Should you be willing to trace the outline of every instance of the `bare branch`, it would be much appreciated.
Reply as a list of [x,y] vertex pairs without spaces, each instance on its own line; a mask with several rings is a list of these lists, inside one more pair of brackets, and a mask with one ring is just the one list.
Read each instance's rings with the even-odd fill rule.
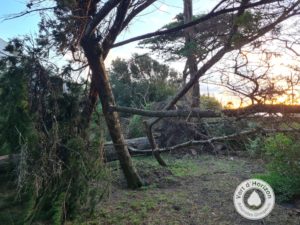
[[[274,129],[267,129],[258,128],[250,130],[225,136],[215,137],[205,140],[192,140],[176,145],[169,147],[161,148],[157,150],[161,153],[164,152],[169,152],[185,148],[187,147],[196,146],[207,144],[212,144],[213,142],[217,142],[229,140],[233,140],[261,132],[265,133],[269,133],[284,132],[282,133],[291,132],[295,132],[295,129],[278,129],[280,130]],[[137,150],[139,149],[130,148],[130,151],[133,155],[133,153],[137,154],[138,153],[145,154],[150,153],[153,151],[151,150]],[[300,132],[300,130],[296,130],[296,132]]]
[[3,21],[15,19],[26,15],[29,14],[36,12],[46,11],[49,10],[56,9],[55,5],[54,7],[48,7],[40,8],[29,10],[28,10],[18,13],[10,15],[7,16],[9,17],[4,18]]

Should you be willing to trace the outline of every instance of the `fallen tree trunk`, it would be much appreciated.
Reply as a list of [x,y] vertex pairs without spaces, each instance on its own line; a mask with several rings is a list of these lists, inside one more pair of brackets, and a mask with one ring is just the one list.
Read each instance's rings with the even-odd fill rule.
[[[126,140],[127,146],[131,155],[152,154],[151,152],[139,153],[141,152],[136,152],[136,149],[142,150],[151,148],[151,146],[149,142],[147,137],[141,137],[139,138],[128,139]],[[11,170],[15,169],[19,162],[20,156],[19,154],[11,154],[13,155],[8,155],[0,156],[0,173],[4,173],[8,171],[13,171]],[[112,142],[108,142],[104,144],[105,160],[106,162],[118,160],[118,156],[116,151],[115,150],[114,145]]]
[[114,111],[126,113],[139,115],[147,117],[156,117],[160,118],[169,117],[193,117],[206,118],[206,117],[210,118],[217,117],[221,117],[222,114],[220,113],[209,110],[205,111],[202,111],[198,109],[182,110],[171,110],[165,111],[167,110],[159,111],[145,110],[127,107],[117,106],[111,106],[109,111]]
[[[133,150],[140,149],[138,150],[150,149],[151,147],[147,137],[142,137],[138,138],[128,139],[126,140],[127,146],[131,155],[140,154],[141,154],[140,152],[136,152]],[[116,157],[118,157],[114,148],[114,146],[112,142],[108,142],[104,144],[105,160],[108,161],[113,161],[119,159]],[[150,153],[151,155],[151,152]]]
[[238,117],[256,114],[257,113],[266,113],[273,114],[277,113],[286,114],[300,114],[300,105],[286,105],[278,104],[274,105],[268,104],[258,104],[256,105],[251,105],[246,107],[235,109],[225,109],[220,112],[216,112],[209,110],[203,111],[198,109],[182,110],[163,110],[159,111],[145,110],[127,107],[115,106],[111,106],[110,109],[111,112],[115,111],[120,112],[139,115],[147,117],[155,117],[159,118],[170,117],[188,117],[209,118],[213,118],[225,116],[230,117]]

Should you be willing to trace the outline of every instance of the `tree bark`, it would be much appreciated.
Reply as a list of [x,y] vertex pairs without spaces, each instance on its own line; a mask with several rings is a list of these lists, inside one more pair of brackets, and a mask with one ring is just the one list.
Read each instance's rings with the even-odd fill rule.
[[[184,31],[185,35],[185,48],[187,48],[188,55],[187,56],[187,63],[189,70],[190,77],[191,79],[195,77],[198,70],[197,65],[197,61],[195,53],[194,45],[195,45],[194,39],[195,35],[194,29],[193,27],[189,27]],[[191,107],[194,108],[198,108],[200,105],[200,88],[199,81],[198,81],[194,83],[194,84],[191,91]],[[192,21],[193,19],[193,13],[192,0],[184,0],[184,23],[186,24]]]
[[132,161],[126,144],[121,130],[121,126],[119,120],[119,116],[117,112],[109,112],[109,105],[115,106],[115,102],[110,84],[103,60],[103,56],[102,49],[93,36],[82,38],[81,44],[83,48],[91,70],[92,72],[92,83],[94,86],[90,89],[96,91],[91,93],[93,95],[91,99],[94,100],[96,92],[99,96],[102,107],[104,117],[106,121],[107,126],[120,162],[121,167],[127,181],[128,187],[133,188],[137,188],[142,186],[142,182],[134,166]]
[[[110,111],[114,111],[149,117],[165,118],[166,117],[186,117],[209,118],[219,118],[223,116],[232,117],[246,117],[255,115],[256,113],[277,114],[279,113],[283,115],[287,115],[294,116],[298,118],[300,117],[297,115],[289,115],[292,114],[300,114],[300,105],[295,105],[273,104],[275,105],[269,104],[256,104],[250,105],[242,108],[232,109],[226,109],[219,111],[221,112],[217,112],[210,110],[202,111],[198,109],[184,110],[166,110],[156,111],[139,109],[127,107],[118,106],[114,106],[110,107]],[[261,118],[265,117],[261,115]]]
[[166,110],[156,111],[133,108],[121,106],[111,106],[109,110],[113,112],[113,111],[139,115],[147,117],[155,117],[159,118],[172,117],[176,117],[180,118],[181,117],[185,118],[189,117],[204,118],[210,118],[221,117],[223,113],[219,112],[216,112],[211,110],[201,111],[200,109],[180,110]]
[[152,153],[158,162],[161,166],[167,166],[167,165],[163,159],[162,159],[158,150],[158,146],[153,135],[151,127],[150,128],[147,122],[148,121],[144,121],[144,124],[148,139],[152,149]]

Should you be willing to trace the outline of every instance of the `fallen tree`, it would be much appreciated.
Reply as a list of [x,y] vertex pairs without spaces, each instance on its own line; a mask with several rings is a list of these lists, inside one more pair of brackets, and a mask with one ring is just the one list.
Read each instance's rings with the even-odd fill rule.
[[258,113],[262,113],[275,114],[281,113],[282,115],[289,114],[300,114],[300,105],[292,105],[274,104],[276,105],[268,104],[256,104],[254,105],[250,105],[242,108],[232,109],[225,109],[220,112],[217,112],[209,110],[204,111],[199,109],[179,110],[170,110],[156,111],[139,109],[127,107],[117,106],[110,106],[110,110],[111,112],[115,111],[124,113],[133,114],[139,115],[147,117],[155,117],[159,118],[170,117],[186,117],[209,118],[215,118],[224,116],[231,117],[237,117],[251,115]]

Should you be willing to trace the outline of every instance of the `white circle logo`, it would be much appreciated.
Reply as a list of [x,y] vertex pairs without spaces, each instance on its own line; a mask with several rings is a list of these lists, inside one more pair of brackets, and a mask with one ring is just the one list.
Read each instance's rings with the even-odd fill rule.
[[275,196],[273,190],[269,184],[262,180],[258,179],[250,179],[243,182],[236,188],[233,199],[236,210],[240,215],[247,219],[254,220],[258,220],[263,218],[267,216],[271,212],[274,207],[275,203]]

